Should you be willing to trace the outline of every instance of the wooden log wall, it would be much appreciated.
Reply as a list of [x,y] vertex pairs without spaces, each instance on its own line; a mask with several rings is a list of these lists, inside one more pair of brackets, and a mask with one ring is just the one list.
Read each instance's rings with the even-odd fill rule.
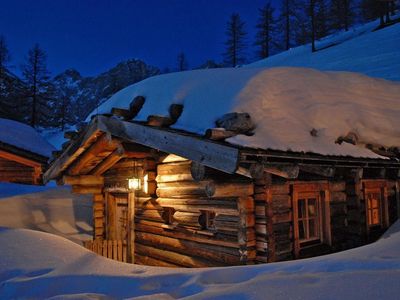
[[103,194],[94,194],[93,197],[93,236],[94,240],[101,240],[105,238],[105,200]]
[[352,201],[354,203],[356,195],[352,193],[348,197],[346,194],[346,188],[350,190],[349,184],[351,184],[351,181],[347,183],[344,181],[340,181],[336,182],[330,182],[329,186],[330,192],[330,227],[331,233],[332,251],[338,251],[346,249],[349,247],[348,242],[348,222],[347,218],[348,214],[348,201]]
[[[215,172],[205,180],[195,181],[192,175],[192,162],[187,160],[160,163],[157,167],[157,186],[156,197],[138,197],[135,205],[136,209],[135,263],[163,266],[192,267],[201,267],[235,265],[254,262],[256,254],[255,249],[256,241],[254,227],[254,217],[253,184],[247,179],[238,181],[238,176],[233,180],[224,180],[225,173]],[[216,214],[211,227],[207,229],[202,227],[200,218],[204,217],[205,210]],[[169,218],[165,215],[169,212],[173,215]]]
[[0,182],[8,182],[28,184],[35,184],[35,168],[21,164],[17,162],[0,157]]

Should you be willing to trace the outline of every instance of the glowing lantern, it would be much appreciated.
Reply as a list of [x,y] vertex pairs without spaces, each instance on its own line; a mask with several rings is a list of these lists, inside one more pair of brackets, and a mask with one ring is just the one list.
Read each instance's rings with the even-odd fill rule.
[[134,190],[140,190],[141,186],[141,182],[140,178],[136,178],[135,177],[128,179],[128,185],[129,189]]

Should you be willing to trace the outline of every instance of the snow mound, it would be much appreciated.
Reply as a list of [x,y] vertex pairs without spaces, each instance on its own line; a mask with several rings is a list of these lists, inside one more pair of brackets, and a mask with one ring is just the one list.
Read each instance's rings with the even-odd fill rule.
[[[238,136],[227,140],[231,143],[255,148],[316,153],[327,155],[336,155],[362,157],[380,157],[362,146],[355,146],[344,143],[342,145],[334,144],[337,138],[354,131],[363,142],[388,146],[400,146],[400,121],[398,117],[400,112],[400,83],[371,78],[357,73],[341,72],[325,72],[304,68],[281,67],[283,68],[249,68],[198,70],[163,75],[150,78],[121,90],[100,106],[97,113],[109,113],[113,107],[126,108],[135,96],[141,95],[146,97],[146,102],[135,120],[145,121],[149,115],[168,115],[169,104],[180,103],[184,105],[183,113],[173,128],[180,129],[204,135],[206,129],[215,127],[215,120],[225,114],[231,112],[248,112],[257,125],[254,136]],[[315,128],[317,137],[309,134]]]
[[88,240],[92,239],[92,199],[87,195],[80,195],[72,194],[68,187],[40,186],[33,186],[18,184],[0,183],[0,226],[18,228],[31,229],[55,234],[66,238],[77,243],[82,243],[83,240]]
[[118,299],[122,298],[155,299],[267,299],[355,299],[397,299],[400,289],[398,282],[400,278],[400,224],[398,221],[377,243],[336,254],[303,260],[262,265],[201,269],[172,269],[131,265],[114,261],[98,256],[75,244],[62,238],[50,234],[20,229],[0,228],[0,293],[3,299],[25,298],[34,299],[50,298],[55,299]]
[[352,28],[347,32],[340,32],[322,39],[316,42],[316,47],[318,51],[314,53],[311,52],[311,45],[300,46],[248,65],[245,67],[269,67],[286,66],[314,68],[320,70],[359,72],[369,76],[392,80],[400,81],[400,23],[385,28],[380,30],[374,31],[379,25],[379,20],[367,24]]
[[56,149],[51,145],[36,131],[31,127],[25,124],[15,121],[7,119],[0,118],[0,143],[4,143],[12,146],[38,154],[45,157],[51,157],[52,153]]

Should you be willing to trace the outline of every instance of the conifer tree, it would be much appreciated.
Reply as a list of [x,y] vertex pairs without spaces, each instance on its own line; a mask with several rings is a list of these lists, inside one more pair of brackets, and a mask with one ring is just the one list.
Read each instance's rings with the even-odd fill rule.
[[177,57],[177,70],[180,71],[184,71],[188,69],[188,64],[184,52],[180,52]]
[[51,117],[52,101],[53,100],[51,96],[52,92],[52,88],[49,75],[49,71],[47,70],[46,61],[47,57],[45,52],[40,48],[38,44],[35,44],[29,51],[25,63],[22,67],[22,72],[27,89],[26,98],[26,108],[30,115],[27,119],[32,127],[43,126],[50,126],[53,121]]
[[297,13],[298,6],[295,0],[282,0],[281,8],[280,13],[279,19],[281,30],[284,34],[283,40],[284,48],[285,50],[289,50],[292,45],[292,38],[296,36],[294,28],[297,21],[298,14]]
[[4,74],[5,74],[7,69],[7,65],[11,58],[10,55],[8,47],[5,40],[4,36],[0,35],[0,80],[4,78]]
[[247,34],[245,31],[245,24],[240,18],[239,14],[232,14],[228,23],[227,24],[227,29],[226,31],[227,39],[225,43],[226,47],[226,51],[224,54],[224,63],[229,66],[235,67],[240,64],[245,63],[246,59],[245,56],[246,42],[246,38]]
[[352,10],[351,3],[352,5],[352,0],[331,0],[330,10],[331,18],[331,27],[334,29],[339,30],[343,29],[348,32],[349,27],[352,23],[354,18],[354,14]]
[[256,37],[255,45],[258,46],[257,56],[262,59],[269,57],[269,56],[274,45],[274,36],[276,32],[276,27],[274,15],[275,10],[272,6],[269,0],[263,8],[259,9],[259,18],[258,22],[256,26],[258,30]]

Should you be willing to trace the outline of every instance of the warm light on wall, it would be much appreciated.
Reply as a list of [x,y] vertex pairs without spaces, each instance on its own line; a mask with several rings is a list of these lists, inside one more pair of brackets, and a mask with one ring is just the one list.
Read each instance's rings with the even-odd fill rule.
[[148,194],[148,175],[147,173],[144,177],[143,188],[144,193]]
[[141,182],[140,178],[131,178],[129,179],[128,180],[128,185],[129,189],[135,190],[139,190],[141,187]]

